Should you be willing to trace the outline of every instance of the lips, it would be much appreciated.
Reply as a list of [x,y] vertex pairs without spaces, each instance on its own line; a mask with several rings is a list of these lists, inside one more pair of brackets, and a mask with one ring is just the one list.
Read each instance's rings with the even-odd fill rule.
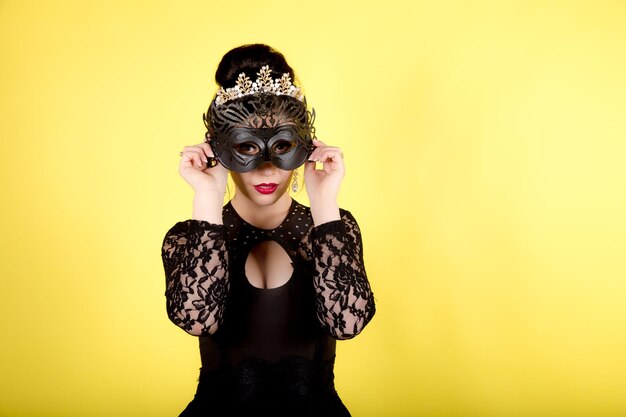
[[272,183],[264,183],[256,185],[254,187],[259,193],[264,194],[270,194],[274,192],[278,187],[278,184]]

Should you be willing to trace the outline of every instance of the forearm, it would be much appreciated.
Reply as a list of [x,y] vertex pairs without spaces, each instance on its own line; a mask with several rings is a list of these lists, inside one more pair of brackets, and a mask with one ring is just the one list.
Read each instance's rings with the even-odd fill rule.
[[166,279],[166,301],[168,317],[177,325],[192,335],[204,335],[214,333],[221,323],[226,298],[229,288],[228,273],[228,259],[226,247],[224,226],[195,220],[188,220],[176,224],[166,235],[163,243],[162,256]]
[[342,220],[327,223],[315,228],[314,233],[314,258],[315,265],[314,284],[318,295],[317,300],[318,318],[320,322],[329,332],[332,336],[338,339],[347,339],[355,336],[361,332],[374,315],[375,309],[374,297],[370,287],[363,262],[361,237],[358,227],[351,215],[347,213]]

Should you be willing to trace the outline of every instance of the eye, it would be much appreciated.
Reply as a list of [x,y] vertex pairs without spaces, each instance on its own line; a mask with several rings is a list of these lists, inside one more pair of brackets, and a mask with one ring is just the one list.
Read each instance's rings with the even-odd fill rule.
[[279,154],[283,154],[288,152],[294,148],[295,144],[292,142],[284,140],[280,140],[273,144],[272,149],[273,153]]
[[252,142],[244,142],[234,146],[234,148],[237,152],[241,154],[250,156],[258,154],[260,151],[259,147],[254,143]]

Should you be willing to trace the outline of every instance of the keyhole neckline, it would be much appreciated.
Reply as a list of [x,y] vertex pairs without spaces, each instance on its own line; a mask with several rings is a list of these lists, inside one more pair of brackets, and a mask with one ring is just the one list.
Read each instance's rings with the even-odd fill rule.
[[[263,292],[267,292],[280,290],[286,288],[293,280],[296,273],[296,262],[292,257],[287,249],[285,248],[284,243],[278,240],[270,238],[265,238],[256,243],[269,242],[273,242],[279,245],[282,250],[289,260],[292,267],[292,271],[290,275],[286,281],[275,287],[264,288],[254,285],[250,280],[246,272],[246,265],[251,252],[248,252],[243,263],[243,277],[248,287],[256,291]],[[252,247],[248,248],[252,250]]]

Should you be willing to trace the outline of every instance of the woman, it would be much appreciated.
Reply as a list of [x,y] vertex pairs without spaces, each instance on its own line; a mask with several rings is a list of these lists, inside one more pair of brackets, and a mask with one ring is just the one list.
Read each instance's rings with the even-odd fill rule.
[[[337,206],[337,196],[344,173],[344,160],[340,149],[316,140],[313,125],[314,113],[307,111],[306,102],[299,88],[293,84],[294,74],[283,55],[266,45],[254,44],[235,48],[224,56],[216,71],[216,81],[221,86],[204,117],[207,128],[207,141],[184,148],[178,172],[195,191],[192,218],[174,225],[163,240],[162,256],[166,277],[167,312],[174,323],[199,339],[202,366],[196,396],[180,416],[210,415],[215,416],[261,415],[286,416],[350,416],[334,389],[333,372],[336,339],[347,339],[359,334],[375,313],[374,299],[364,269],[359,227],[351,213]],[[297,168],[304,164],[304,179],[311,206],[305,207],[291,198],[287,190],[298,188]],[[236,188],[233,198],[222,208],[229,171]]]

